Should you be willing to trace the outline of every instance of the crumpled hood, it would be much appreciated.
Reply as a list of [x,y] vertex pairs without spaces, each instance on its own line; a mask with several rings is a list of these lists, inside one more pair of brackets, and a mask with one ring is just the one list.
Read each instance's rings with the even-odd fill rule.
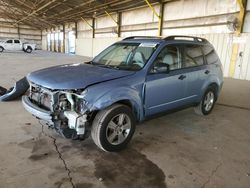
[[28,81],[47,88],[52,89],[84,89],[90,85],[119,78],[127,76],[134,74],[134,72],[130,71],[118,70],[101,67],[96,66],[88,64],[73,64],[67,65],[57,66],[40,70],[30,73],[27,77]]

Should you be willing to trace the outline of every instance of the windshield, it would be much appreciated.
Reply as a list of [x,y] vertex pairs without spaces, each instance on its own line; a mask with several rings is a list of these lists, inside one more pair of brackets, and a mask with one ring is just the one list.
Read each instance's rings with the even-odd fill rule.
[[96,57],[93,59],[92,63],[95,65],[101,66],[109,68],[112,68],[124,70],[129,70],[136,71],[142,69],[157,47],[157,43],[119,43],[111,46],[105,50]]

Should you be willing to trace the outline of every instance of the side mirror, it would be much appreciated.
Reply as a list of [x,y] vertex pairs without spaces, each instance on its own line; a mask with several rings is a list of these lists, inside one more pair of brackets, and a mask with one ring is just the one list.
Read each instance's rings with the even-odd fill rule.
[[168,74],[170,72],[170,68],[169,64],[163,63],[157,63],[153,68],[151,71],[151,73],[163,73]]

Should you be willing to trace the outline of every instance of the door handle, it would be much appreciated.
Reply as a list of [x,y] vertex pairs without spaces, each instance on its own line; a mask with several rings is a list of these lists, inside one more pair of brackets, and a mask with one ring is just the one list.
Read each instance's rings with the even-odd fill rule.
[[181,80],[183,80],[187,77],[185,75],[181,75],[181,77],[180,75],[178,79]]
[[208,70],[207,70],[203,73],[208,74],[211,72]]

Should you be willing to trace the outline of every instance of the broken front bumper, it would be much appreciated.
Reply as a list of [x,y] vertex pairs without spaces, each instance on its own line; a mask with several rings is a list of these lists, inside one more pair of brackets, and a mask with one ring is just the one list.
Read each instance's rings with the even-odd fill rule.
[[29,96],[23,96],[22,99],[22,103],[24,107],[26,110],[37,118],[43,120],[47,122],[51,125],[53,124],[51,112],[49,111],[47,111],[39,107],[32,103],[28,97]]
[[3,93],[0,97],[0,101],[9,101],[14,100],[19,97],[23,95],[28,89],[29,88],[29,84],[25,76],[24,78],[23,78],[15,83],[15,86],[8,91],[7,92],[5,88],[2,88],[3,92]]

